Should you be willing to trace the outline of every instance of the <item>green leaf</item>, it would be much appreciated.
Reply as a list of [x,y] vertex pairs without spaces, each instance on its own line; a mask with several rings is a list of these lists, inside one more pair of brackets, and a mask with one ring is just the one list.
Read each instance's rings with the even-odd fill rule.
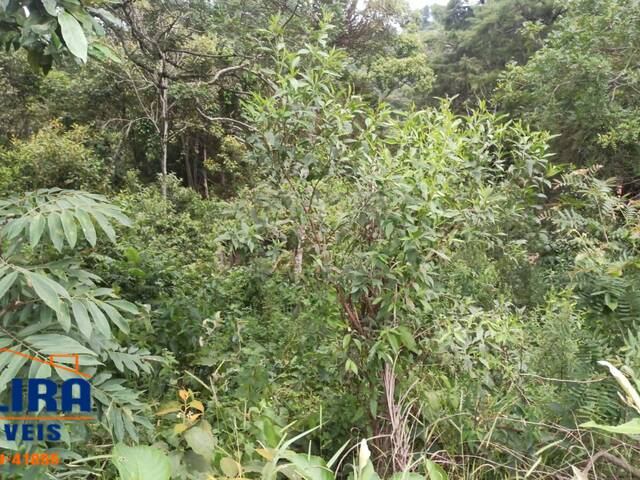
[[112,454],[112,462],[117,469],[121,480],[169,480],[171,477],[171,465],[168,456],[163,452],[155,447],[145,446],[130,447],[123,444],[117,444],[114,448]]
[[138,315],[139,311],[135,304],[125,300],[120,299],[118,300],[110,300],[109,303],[114,306],[121,310],[134,315]]
[[359,476],[360,480],[380,480],[380,478],[376,472],[371,461],[369,460],[362,469]]
[[88,300],[84,302],[84,303],[90,313],[99,332],[106,337],[109,338],[111,337],[111,331],[109,323],[104,314],[98,307],[96,304]]
[[85,62],[87,61],[88,46],[88,42],[83,29],[79,22],[70,14],[64,11],[63,11],[58,14],[58,21],[60,25],[63,39],[69,50],[73,55]]
[[229,457],[225,457],[220,460],[220,468],[226,477],[233,478],[237,477],[241,470],[239,466],[237,461]]
[[53,244],[57,251],[62,251],[64,240],[64,234],[60,216],[57,212],[52,212],[47,218],[48,227],[49,233],[50,238]]
[[2,369],[2,372],[0,376],[0,392],[4,390],[6,385],[16,376],[18,372],[27,361],[29,358],[17,355],[8,352],[4,352],[4,355],[10,355],[11,357],[9,363],[6,367]]
[[632,419],[632,420],[623,424],[617,426],[601,425],[595,422],[591,421],[580,425],[581,428],[588,428],[597,429],[612,433],[628,435],[640,435],[640,417]]
[[92,331],[92,326],[91,322],[89,318],[88,312],[84,304],[79,300],[72,300],[72,310],[74,318],[79,329],[81,333],[85,338],[90,339]]
[[122,213],[120,209],[112,205],[108,204],[102,204],[99,208],[100,213],[108,217],[115,219],[119,223],[125,226],[129,226],[129,227],[133,225],[132,221],[126,216]]
[[103,44],[93,42],[90,47],[90,55],[97,58],[102,61],[109,60],[115,62],[113,63],[121,64],[122,60],[112,49],[107,46]]
[[297,474],[292,477],[296,478],[300,477],[309,480],[333,480],[335,475],[327,468],[323,459],[314,455],[301,454],[288,450],[283,455],[284,458],[291,462],[291,467]]
[[609,293],[607,293],[609,292],[605,293],[605,305],[613,311],[615,311],[618,307],[618,299],[614,297]]
[[97,354],[94,352],[81,345],[78,341],[66,336],[57,334],[44,334],[40,335],[31,335],[24,340],[27,344],[31,345],[41,353],[49,355],[52,354],[82,354],[94,356]]
[[187,443],[192,450],[205,458],[209,461],[212,459],[216,445],[216,441],[212,433],[211,428],[207,422],[202,421],[185,432],[184,437]]
[[399,336],[402,343],[406,348],[414,353],[418,353],[417,345],[413,336],[409,329],[403,326],[397,327],[397,332]]
[[61,302],[60,309],[56,312],[58,323],[61,325],[65,332],[69,332],[71,325],[71,319],[68,305],[64,302]]
[[77,230],[75,222],[73,215],[69,210],[65,210],[61,215],[61,221],[64,233],[68,243],[72,249],[75,247],[77,240]]
[[436,463],[430,460],[426,460],[426,469],[429,476],[429,480],[448,480],[448,476],[442,467]]
[[28,224],[28,217],[21,217],[10,221],[5,228],[4,233],[7,239],[11,240],[15,238],[21,234],[24,229]]
[[101,309],[106,313],[109,318],[123,333],[128,334],[129,332],[129,327],[127,322],[117,310],[112,306],[107,303],[103,302],[98,302]]
[[141,263],[141,258],[140,254],[135,248],[131,247],[128,247],[124,249],[123,254],[127,259],[129,262],[137,264]]
[[354,361],[350,359],[347,359],[345,363],[345,371],[349,372],[349,371],[353,373],[354,375],[358,375],[358,368]]
[[93,217],[95,218],[98,224],[107,236],[112,243],[115,243],[116,239],[115,231],[106,217],[100,213],[96,212],[92,212]]
[[[389,480],[425,480],[425,476],[415,473],[403,472],[401,473],[396,473],[389,477]],[[429,476],[429,480],[433,480],[438,477]],[[447,478],[443,477],[443,480]]]
[[38,244],[41,238],[44,231],[45,225],[45,218],[42,214],[37,214],[33,219],[30,224],[29,229],[29,239],[31,247],[35,248]]
[[18,272],[13,271],[0,279],[0,299],[2,299],[13,284],[18,276]]
[[57,4],[56,0],[41,0],[42,3],[46,11],[50,16],[55,17],[57,16]]
[[56,287],[53,281],[42,275],[33,272],[29,272],[24,274],[26,275],[28,281],[34,290],[37,296],[50,308],[55,311],[59,309],[61,304],[60,299],[56,291]]
[[52,373],[52,370],[49,364],[39,364],[41,365],[37,366],[37,370],[34,376],[34,378],[50,378]]
[[76,209],[75,215],[80,225],[83,232],[85,238],[92,247],[96,246],[97,237],[94,225],[86,211],[80,209]]

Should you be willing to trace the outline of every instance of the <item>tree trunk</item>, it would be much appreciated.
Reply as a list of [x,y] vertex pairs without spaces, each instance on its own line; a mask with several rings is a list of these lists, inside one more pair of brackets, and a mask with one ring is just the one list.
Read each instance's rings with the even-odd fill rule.
[[207,159],[207,151],[206,144],[203,143],[203,167],[202,169],[203,177],[204,198],[209,199],[210,198],[209,194],[208,181],[207,169],[206,165]]
[[168,149],[169,136],[168,99],[168,94],[169,80],[166,74],[166,64],[163,58],[161,65],[159,83],[160,122],[161,159],[161,189],[163,198],[167,198],[167,179],[168,171],[167,167]]
[[191,158],[190,153],[191,144],[190,137],[185,136],[183,145],[184,151],[184,156],[185,172],[187,184],[190,188],[195,188],[195,185],[193,172],[193,168],[191,164]]

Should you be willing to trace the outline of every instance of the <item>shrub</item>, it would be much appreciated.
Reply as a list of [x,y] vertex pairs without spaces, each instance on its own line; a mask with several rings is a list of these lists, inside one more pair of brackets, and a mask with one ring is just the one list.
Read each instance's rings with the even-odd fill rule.
[[75,126],[66,131],[59,123],[54,121],[25,140],[15,139],[9,148],[0,152],[0,191],[9,193],[14,192],[56,187],[97,191],[104,191],[108,189],[111,175],[107,166],[89,146],[94,136],[87,126]]

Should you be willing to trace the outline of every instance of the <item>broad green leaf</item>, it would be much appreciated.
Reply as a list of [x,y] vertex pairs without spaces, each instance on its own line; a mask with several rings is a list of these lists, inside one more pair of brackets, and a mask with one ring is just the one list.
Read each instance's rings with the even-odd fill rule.
[[308,480],[333,480],[334,476],[332,472],[327,468],[323,459],[312,455],[296,453],[288,450],[283,455],[284,458],[291,462],[291,466],[298,475]]
[[75,215],[80,225],[83,232],[84,236],[88,243],[92,246],[96,246],[97,237],[94,225],[88,214],[84,210],[76,208]]
[[32,220],[29,227],[29,238],[30,244],[34,249],[38,244],[44,231],[45,225],[45,217],[41,214],[37,214]]
[[138,309],[136,305],[126,300],[119,299],[117,300],[109,300],[108,304],[109,303],[114,306],[123,311],[136,315],[139,313]]
[[57,212],[53,212],[47,216],[48,229],[50,238],[56,250],[61,251],[63,247],[64,239],[64,233],[60,216]]
[[105,216],[98,212],[92,212],[93,217],[95,218],[97,222],[100,227],[104,232],[112,243],[115,243],[116,239],[116,235],[114,230],[109,221]]
[[63,39],[69,50],[73,55],[85,62],[87,61],[88,43],[85,33],[82,27],[75,17],[64,11],[63,11],[58,14],[58,20],[61,30]]
[[38,364],[34,362],[34,365],[37,365],[37,370],[34,376],[34,378],[50,378],[52,374],[52,370],[50,365],[46,364]]
[[429,480],[448,480],[448,476],[442,467],[436,463],[430,460],[426,460],[426,469],[429,476]]
[[62,301],[60,307],[56,312],[58,322],[62,327],[65,332],[69,332],[71,325],[71,319],[68,304]]
[[225,457],[220,460],[220,468],[226,477],[235,478],[240,474],[241,468],[237,461],[229,457]]
[[105,45],[100,43],[93,42],[90,46],[90,54],[95,57],[101,60],[109,60],[115,62],[113,63],[121,64],[122,60],[112,49]]
[[50,308],[56,312],[60,307],[60,299],[56,291],[56,287],[53,281],[42,275],[33,272],[29,272],[24,274],[32,287],[39,298]]
[[79,330],[84,337],[88,339],[91,338],[92,329],[92,325],[89,317],[87,309],[83,303],[79,300],[72,300],[72,310],[75,322],[78,326]]
[[19,236],[28,224],[30,219],[27,217],[20,217],[12,220],[8,223],[3,232],[7,239],[11,240]]
[[46,11],[49,15],[53,17],[57,17],[57,4],[56,0],[41,0],[42,3]]
[[[389,480],[425,480],[424,476],[416,473],[406,472],[401,473],[396,473],[389,477]],[[429,480],[433,480],[438,477],[429,476]],[[443,477],[443,480],[447,478],[448,477]]]
[[102,310],[106,313],[110,320],[124,333],[129,334],[129,326],[127,322],[117,310],[111,305],[107,303],[103,302],[98,302],[98,304]]
[[399,336],[401,341],[406,348],[414,353],[418,353],[417,345],[414,338],[412,334],[407,327],[401,326],[397,328],[397,332]]
[[[0,352],[0,370],[4,369],[9,363],[14,355],[9,352]],[[14,343],[12,339],[8,339],[8,342],[3,340],[1,348],[7,348],[12,347],[13,343]],[[17,351],[20,348],[11,348]],[[6,339],[1,339],[4,340]]]
[[74,217],[71,211],[66,210],[61,213],[61,221],[63,228],[64,233],[68,243],[71,248],[75,247],[77,240],[77,228],[75,222]]
[[170,401],[169,403],[163,404],[159,410],[154,414],[157,416],[162,416],[170,414],[180,412],[182,409],[182,404],[176,401]]
[[354,361],[348,358],[345,363],[345,371],[349,372],[349,371],[353,373],[354,375],[358,375],[358,368]]
[[117,444],[114,448],[112,454],[112,461],[118,471],[121,480],[169,480],[171,477],[171,466],[170,461],[167,455],[159,449],[148,446],[142,446],[130,447],[123,444]]
[[100,333],[109,339],[111,336],[111,331],[108,320],[106,318],[103,312],[99,309],[97,305],[91,301],[87,300],[84,303],[90,313],[97,328]]
[[190,428],[184,433],[184,437],[187,443],[192,450],[210,461],[213,457],[216,441],[212,433],[211,428],[207,422],[202,421]]
[[580,425],[581,428],[588,428],[597,429],[612,433],[628,435],[640,435],[640,417],[632,419],[632,420],[623,424],[617,426],[601,425],[595,422],[591,421]]
[[360,480],[380,480],[380,478],[376,472],[371,461],[369,460],[361,471],[360,474]]
[[11,287],[15,281],[18,276],[18,272],[13,271],[0,279],[0,299],[2,299],[7,292]]
[[618,299],[613,296],[609,293],[607,293],[609,292],[605,293],[605,305],[613,311],[615,311],[618,307]]
[[0,392],[4,390],[8,382],[10,382],[17,374],[20,369],[24,366],[28,359],[29,358],[18,355],[13,354],[9,352],[5,352],[6,355],[11,355],[9,363],[6,367],[2,369],[2,373],[0,375]]
[[132,223],[130,219],[122,213],[120,209],[116,207],[109,204],[104,204],[99,207],[99,212],[108,217],[112,218],[116,220],[121,224],[125,226],[132,226]]
[[88,349],[72,338],[58,334],[43,334],[39,335],[33,335],[24,339],[25,342],[43,354],[81,354],[94,356],[97,355],[93,351]]

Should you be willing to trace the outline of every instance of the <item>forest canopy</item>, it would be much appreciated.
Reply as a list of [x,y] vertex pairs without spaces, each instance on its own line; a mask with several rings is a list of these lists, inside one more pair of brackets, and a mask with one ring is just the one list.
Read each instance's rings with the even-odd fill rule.
[[[2,479],[210,480],[214,479],[395,480],[640,478],[640,303],[639,102],[640,5],[637,0],[455,0],[414,9],[404,0],[0,0],[0,293],[0,416],[0,471]],[[65,387],[86,378],[91,407],[79,421],[82,391]],[[50,385],[32,402],[31,387]],[[77,406],[60,412],[55,405],[73,403]]]

